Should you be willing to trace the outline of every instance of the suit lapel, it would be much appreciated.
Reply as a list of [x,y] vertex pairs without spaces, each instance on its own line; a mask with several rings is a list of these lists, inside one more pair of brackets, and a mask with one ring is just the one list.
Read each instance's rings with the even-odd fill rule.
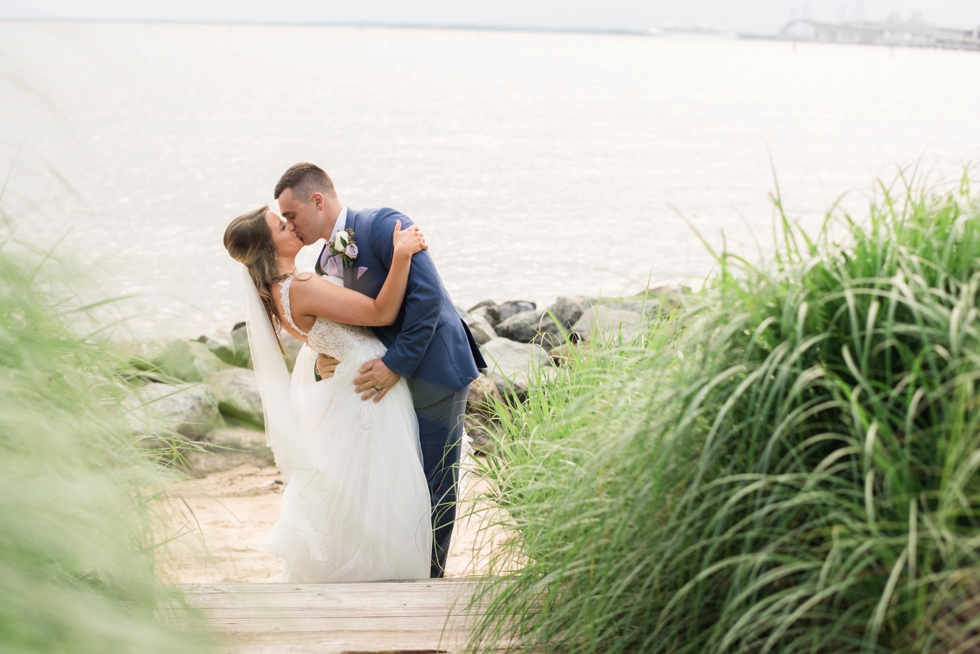
[[321,265],[324,255],[327,250],[327,246],[325,245],[318,256],[315,265],[315,271],[318,276],[324,276],[325,272]]
[[[343,277],[345,289],[346,288],[354,290],[354,284],[356,280],[356,261],[355,264],[350,267],[343,267]],[[356,240],[356,212],[352,209],[348,207],[346,222],[344,228],[355,230],[355,242]]]

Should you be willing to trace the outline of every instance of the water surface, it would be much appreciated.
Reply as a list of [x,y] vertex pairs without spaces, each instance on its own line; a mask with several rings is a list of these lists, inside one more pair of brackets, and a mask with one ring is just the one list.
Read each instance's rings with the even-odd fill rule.
[[714,264],[693,230],[754,258],[771,250],[773,162],[787,207],[809,225],[844,192],[855,191],[847,206],[861,207],[877,176],[893,179],[898,166],[915,166],[949,177],[980,153],[978,53],[775,42],[665,39],[625,36],[356,28],[0,22],[3,72],[14,82],[3,89],[0,165],[14,168],[2,205],[22,237],[42,244],[65,238],[60,248],[100,265],[102,284],[113,293],[138,293],[128,307],[136,331],[192,337],[241,320],[239,272],[220,244],[228,220],[269,200],[280,172],[296,161],[315,161],[333,175],[343,201],[353,207],[394,206],[422,224],[445,283],[458,304],[522,298],[546,302],[561,294],[618,294],[636,291],[652,279],[704,277]]

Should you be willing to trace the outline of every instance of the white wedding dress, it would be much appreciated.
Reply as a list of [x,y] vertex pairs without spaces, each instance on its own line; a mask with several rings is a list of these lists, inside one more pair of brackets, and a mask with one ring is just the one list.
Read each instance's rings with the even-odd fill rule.
[[[297,328],[290,312],[289,293],[292,277],[281,282],[283,316],[296,331],[306,336],[307,344],[298,355],[292,375],[292,397],[299,424],[294,438],[290,438],[291,461],[279,461],[285,481],[280,518],[263,541],[265,546],[284,560],[282,581],[292,583],[359,581],[429,578],[431,546],[430,498],[423,470],[416,417],[408,384],[402,378],[380,402],[362,401],[353,384],[363,363],[382,356],[387,351],[369,329],[318,319],[307,334]],[[333,377],[316,383],[314,369],[317,353],[327,354],[340,361]],[[331,282],[342,285],[340,278],[328,277]]]

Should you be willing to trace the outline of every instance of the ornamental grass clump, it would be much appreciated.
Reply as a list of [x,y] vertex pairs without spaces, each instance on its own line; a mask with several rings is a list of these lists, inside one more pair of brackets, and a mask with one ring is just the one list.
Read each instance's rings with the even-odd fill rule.
[[825,652],[980,652],[980,211],[965,181],[955,193],[887,192],[864,221],[833,217],[813,240],[783,217],[775,259],[761,268],[726,254],[718,255],[720,272],[683,312],[653,326],[646,340],[584,351],[556,379],[544,380],[529,407],[512,409],[486,468],[492,504],[506,512],[511,539],[494,563],[505,575],[482,582],[473,649],[508,641],[525,650],[576,652],[766,653]]
[[152,463],[130,434],[121,401],[129,391],[115,360],[108,354],[102,333],[79,334],[86,315],[61,282],[71,274],[33,256],[11,254],[14,244],[0,242],[0,595],[0,652],[98,654],[121,652],[157,654],[197,651],[203,638],[167,629],[167,617],[180,603],[157,579],[154,553],[161,527],[154,510],[154,491],[169,473]]

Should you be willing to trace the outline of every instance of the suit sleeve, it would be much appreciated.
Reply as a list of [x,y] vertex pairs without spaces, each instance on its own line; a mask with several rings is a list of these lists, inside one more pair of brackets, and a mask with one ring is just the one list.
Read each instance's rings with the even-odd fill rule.
[[[441,281],[431,257],[427,251],[421,251],[413,256],[404,300],[400,313],[403,318],[400,330],[382,360],[388,368],[407,379],[413,376],[434,335],[441,314],[444,298]],[[388,213],[378,215],[372,223],[371,240],[372,248],[379,260],[384,263],[386,270],[390,270],[393,254],[392,235],[396,220],[401,220],[403,230],[414,223],[408,217],[391,209]]]

